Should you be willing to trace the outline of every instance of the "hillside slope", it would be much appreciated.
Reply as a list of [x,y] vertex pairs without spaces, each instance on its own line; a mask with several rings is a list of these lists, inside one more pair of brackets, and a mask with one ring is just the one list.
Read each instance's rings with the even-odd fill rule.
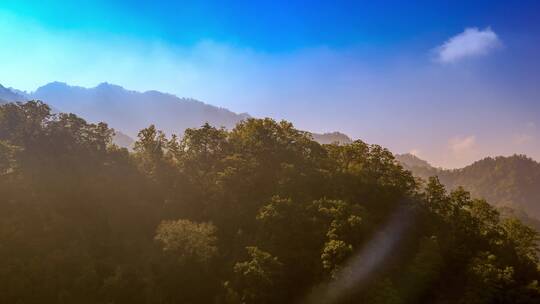
[[396,155],[396,159],[416,176],[426,179],[430,176],[438,176],[441,182],[449,188],[454,189],[461,185],[474,196],[484,198],[493,205],[500,207],[505,206],[524,211],[535,218],[540,219],[540,163],[524,155],[515,155],[508,157],[501,156],[492,158],[485,158],[461,169],[449,170],[434,168],[426,162],[410,154]]

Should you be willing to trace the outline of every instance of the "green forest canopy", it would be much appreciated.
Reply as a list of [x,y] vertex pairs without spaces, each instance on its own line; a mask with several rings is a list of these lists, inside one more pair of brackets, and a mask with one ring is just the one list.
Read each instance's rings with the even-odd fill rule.
[[110,143],[114,132],[103,123],[91,124],[72,114],[52,115],[47,104],[32,102],[0,105],[0,303],[441,303],[538,303],[540,299],[540,278],[535,231],[517,220],[500,218],[499,212],[483,200],[473,198],[460,187],[448,193],[435,177],[423,185],[417,182],[409,171],[403,169],[387,149],[359,141],[344,145],[319,145],[308,133],[297,130],[289,122],[266,119],[246,119],[230,131],[206,125],[185,131],[182,137],[167,136],[152,126],[140,131],[133,153]]
[[515,155],[507,157],[502,156],[485,158],[463,168],[450,170],[446,169],[435,168],[425,161],[411,154],[396,155],[396,159],[408,170],[420,178],[427,179],[432,176],[437,176],[442,184],[451,190],[462,186],[471,192],[472,197],[485,198],[489,203],[499,208],[503,213],[512,213],[540,229],[540,164],[532,159],[523,155]]

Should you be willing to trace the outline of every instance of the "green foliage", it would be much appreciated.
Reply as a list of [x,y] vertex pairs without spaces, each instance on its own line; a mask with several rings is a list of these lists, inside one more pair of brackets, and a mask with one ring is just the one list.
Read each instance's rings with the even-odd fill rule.
[[[51,114],[49,107],[41,102],[0,105],[0,303],[285,303],[306,301],[309,294],[323,291],[314,303],[538,303],[540,299],[536,232],[519,221],[506,218],[484,200],[474,199],[463,189],[455,187],[450,193],[436,177],[422,185],[400,166],[389,151],[379,146],[357,141],[347,144],[319,145],[308,133],[297,130],[290,123],[264,119],[247,119],[229,131],[206,125],[169,138],[152,126],[142,130],[132,152],[114,145],[112,141],[113,131],[104,124],[90,124],[72,114]],[[400,212],[409,215],[397,221],[405,221],[399,230],[386,230]],[[373,240],[382,233],[382,251],[373,251]],[[342,294],[333,294],[335,285]]]
[[522,258],[526,261],[534,262],[531,266],[538,264],[538,250],[537,246],[539,239],[538,233],[533,229],[521,223],[518,219],[505,219],[502,224],[502,227],[506,235],[506,242],[509,242],[509,247],[516,251],[516,255]]
[[470,275],[469,290],[465,297],[465,302],[472,303],[489,303],[494,301],[503,294],[506,289],[511,289],[514,282],[514,268],[510,266],[501,266],[497,265],[497,259],[495,255],[488,253],[481,253],[480,255],[472,260],[469,269]]
[[339,265],[344,263],[353,253],[353,249],[352,245],[345,243],[344,241],[331,239],[324,246],[323,251],[321,257],[323,267],[331,273],[333,278],[334,276],[335,278],[340,269]]
[[207,262],[217,254],[216,240],[215,233],[216,228],[212,224],[206,223],[194,223],[188,220],[178,220],[176,221],[162,221],[158,227],[155,238],[161,245],[164,251],[172,254],[182,261],[194,261],[202,263]]
[[283,266],[276,257],[273,257],[270,253],[263,251],[256,247],[246,247],[248,258],[245,262],[239,262],[234,265],[235,281],[241,303],[272,303],[278,299],[280,278],[283,274]]

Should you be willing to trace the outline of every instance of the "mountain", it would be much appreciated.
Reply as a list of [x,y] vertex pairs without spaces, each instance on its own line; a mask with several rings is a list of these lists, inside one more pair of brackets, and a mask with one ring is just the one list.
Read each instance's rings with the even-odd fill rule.
[[[240,121],[249,117],[249,114],[237,114],[226,109],[209,105],[193,99],[180,98],[173,95],[155,91],[140,92],[127,90],[119,86],[107,83],[103,83],[93,88],[87,88],[76,86],[72,86],[59,82],[53,82],[39,88],[29,95],[29,99],[38,99],[63,112],[70,112],[78,115],[92,122],[105,121],[118,131],[114,138],[115,143],[123,147],[130,147],[140,130],[152,124],[169,134],[173,133],[181,135],[186,128],[198,127],[207,122],[214,126],[232,128]],[[353,142],[346,134],[336,132],[322,134],[312,133],[313,139],[322,144],[338,143],[345,144]]]
[[401,154],[395,155],[396,159],[405,167],[410,170],[412,168],[416,168],[417,171],[418,169],[419,168],[424,168],[428,170],[434,170],[435,168],[430,165],[427,161],[423,160],[412,154],[408,153],[406,154]]
[[[312,133],[311,134],[314,140],[321,144],[333,144],[331,143],[346,144],[353,142],[347,135],[337,132],[327,133],[322,134]],[[119,131],[115,131],[113,138],[113,143],[121,147],[127,148],[129,149],[133,148],[133,144],[135,143],[135,140],[129,136]],[[181,136],[183,134],[177,134]]]
[[18,91],[8,88],[5,87],[0,84],[0,104],[3,103],[10,102],[25,101],[28,99],[23,95],[18,92]]
[[509,217],[518,219],[522,222],[535,229],[539,232],[540,232],[540,219],[529,216],[527,213],[522,210],[519,210],[513,209],[509,207],[499,207],[498,210],[503,218],[509,218]]
[[338,132],[334,132],[330,133],[319,134],[315,133],[311,133],[314,140],[321,144],[330,144],[334,143],[343,144],[348,144],[352,142],[352,139],[350,138],[346,135],[342,133]]
[[120,147],[131,149],[131,147],[132,149],[135,142],[135,140],[127,135],[119,131],[115,130],[115,133],[113,137],[113,143],[119,146]]
[[523,211],[536,219],[540,219],[540,163],[524,155],[515,155],[508,157],[499,156],[485,158],[463,168],[450,170],[435,168],[425,161],[411,154],[396,155],[396,159],[416,176],[426,179],[430,176],[437,176],[444,185],[451,189],[461,186],[470,191],[472,196],[485,198],[489,202],[498,207],[509,207],[518,211]]
[[103,83],[93,88],[88,88],[73,86],[58,82],[53,82],[39,88],[31,94],[31,98],[41,100],[62,111],[76,114],[91,122],[106,121],[111,127],[122,132],[134,139],[140,130],[152,124],[168,134],[181,134],[187,128],[199,127],[207,122],[218,127],[232,128],[240,121],[250,116],[246,114],[238,114],[223,108],[215,107],[193,99],[181,98],[173,95],[155,91],[140,92],[127,90],[117,85]]

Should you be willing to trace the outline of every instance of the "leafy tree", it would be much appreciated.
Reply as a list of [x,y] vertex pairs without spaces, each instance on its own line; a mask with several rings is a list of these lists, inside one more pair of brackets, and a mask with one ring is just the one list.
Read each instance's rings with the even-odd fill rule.
[[155,238],[162,246],[163,251],[174,255],[181,261],[192,261],[205,263],[217,254],[216,237],[214,236],[216,228],[212,224],[206,223],[194,223],[188,220],[179,220],[175,221],[164,221],[158,226]]
[[343,241],[339,240],[334,240],[332,239],[327,242],[324,247],[322,253],[321,258],[324,269],[328,270],[331,273],[332,277],[336,277],[338,272],[341,270],[340,265],[344,263],[351,255],[353,253],[353,249],[352,245],[348,244]]
[[248,260],[236,263],[234,267],[234,272],[236,276],[236,287],[240,296],[241,303],[273,303],[278,299],[280,278],[282,275],[282,265],[276,257],[274,257],[269,253],[261,250],[256,247],[247,247]]

